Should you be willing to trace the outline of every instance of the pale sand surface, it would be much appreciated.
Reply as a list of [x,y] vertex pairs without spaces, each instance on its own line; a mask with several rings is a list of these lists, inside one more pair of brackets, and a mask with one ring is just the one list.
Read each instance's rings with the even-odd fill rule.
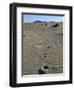
[[[38,70],[42,67],[44,66],[48,66],[49,67],[48,72],[48,74],[50,74],[63,73],[63,24],[62,22],[50,22],[52,23],[48,23],[45,25],[46,24],[32,23],[23,23],[22,38],[22,57],[23,55],[22,64],[22,75],[37,74],[38,74]],[[55,27],[54,25],[56,25],[56,23],[59,25]]]

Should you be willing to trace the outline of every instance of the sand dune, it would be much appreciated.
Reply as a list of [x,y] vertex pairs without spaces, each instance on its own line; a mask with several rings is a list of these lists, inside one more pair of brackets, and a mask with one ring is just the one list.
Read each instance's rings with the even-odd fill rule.
[[37,22],[38,23],[34,22],[36,23],[23,23],[22,38],[22,47],[23,45],[22,50],[23,57],[22,64],[22,75],[37,74],[38,74],[38,70],[42,67],[44,66],[48,66],[49,68],[47,73],[49,74],[62,73],[63,73],[63,22],[50,22],[46,23],[42,22],[44,23],[40,22],[41,23]]

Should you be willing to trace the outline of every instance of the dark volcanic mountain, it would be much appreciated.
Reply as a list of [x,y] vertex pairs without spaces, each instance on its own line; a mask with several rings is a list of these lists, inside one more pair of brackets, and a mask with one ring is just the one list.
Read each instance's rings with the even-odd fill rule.
[[36,20],[38,21],[31,22],[34,23],[48,23],[46,21],[42,21]]

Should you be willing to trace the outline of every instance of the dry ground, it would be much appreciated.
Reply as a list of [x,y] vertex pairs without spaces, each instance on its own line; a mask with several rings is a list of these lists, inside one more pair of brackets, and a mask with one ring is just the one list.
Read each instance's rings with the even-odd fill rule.
[[22,38],[22,57],[23,55],[22,64],[22,75],[37,74],[38,74],[38,70],[42,67],[44,66],[48,66],[49,68],[48,73],[51,74],[59,73],[63,73],[63,23],[61,22],[50,22],[46,24],[38,23],[23,23]]

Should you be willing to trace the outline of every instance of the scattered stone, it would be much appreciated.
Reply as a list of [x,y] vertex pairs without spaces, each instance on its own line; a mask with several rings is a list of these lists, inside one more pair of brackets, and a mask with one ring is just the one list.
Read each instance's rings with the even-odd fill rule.
[[56,24],[51,27],[58,27],[60,25]]

